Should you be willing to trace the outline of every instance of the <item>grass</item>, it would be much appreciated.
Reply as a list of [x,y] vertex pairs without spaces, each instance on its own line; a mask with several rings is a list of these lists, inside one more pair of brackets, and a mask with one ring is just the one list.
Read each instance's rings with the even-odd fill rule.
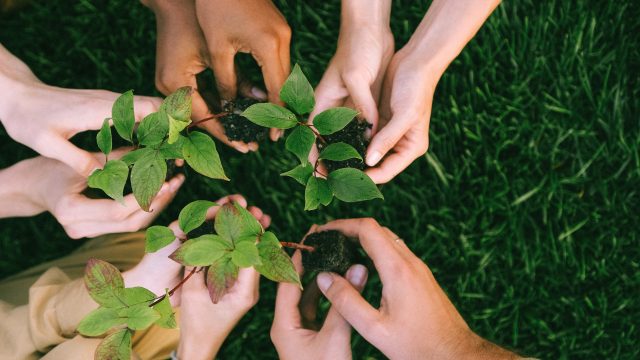
[[[432,113],[430,151],[382,190],[387,200],[358,204],[335,204],[320,212],[303,212],[303,194],[294,182],[274,176],[295,161],[279,145],[265,145],[260,153],[244,156],[225,150],[222,155],[232,184],[191,177],[174,203],[157,222],[163,224],[175,218],[180,208],[194,198],[214,198],[239,191],[274,217],[274,229],[282,240],[298,240],[312,224],[343,217],[372,216],[398,233],[429,266],[472,328],[486,338],[530,356],[552,359],[637,359],[640,355],[638,326],[640,277],[640,124],[638,117],[640,106],[640,12],[637,2],[569,1],[523,1],[503,3],[445,74],[437,89]],[[66,87],[124,90],[132,88],[139,94],[153,94],[155,24],[152,14],[135,1],[47,1],[41,0],[19,12],[0,19],[0,41],[34,70],[45,82]],[[283,0],[277,2],[293,28],[292,61],[300,63],[315,84],[336,48],[339,2],[302,2]],[[0,276],[8,275],[42,261],[63,255],[80,243],[69,241],[53,218],[47,214],[28,219],[7,219],[0,221]],[[219,357],[251,359],[277,357],[269,340],[275,285],[263,280],[260,301],[228,339]],[[398,45],[404,44],[428,7],[429,1],[394,1],[392,25]],[[35,154],[1,133],[0,166],[5,167]],[[360,360],[383,357],[358,336],[354,340],[354,356]],[[374,276],[365,293],[374,302],[380,281]]]

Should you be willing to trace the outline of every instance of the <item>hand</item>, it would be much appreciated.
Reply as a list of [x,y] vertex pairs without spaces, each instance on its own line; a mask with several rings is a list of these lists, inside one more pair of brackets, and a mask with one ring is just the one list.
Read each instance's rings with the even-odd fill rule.
[[334,221],[319,227],[318,231],[337,230],[349,237],[358,238],[363,248],[373,261],[382,282],[382,298],[378,309],[371,306],[347,280],[334,273],[319,273],[317,280],[318,287],[332,304],[332,309],[336,309],[365,339],[391,359],[511,359],[517,356],[482,339],[472,332],[438,284],[427,266],[411,252],[404,242],[388,228],[382,227],[373,219],[351,219]]
[[[149,225],[171,201],[184,181],[184,176],[180,174],[164,184],[150,206],[150,211],[146,212],[140,208],[133,194],[125,195],[123,204],[110,199],[90,199],[81,194],[86,187],[86,179],[61,162],[43,157],[36,157],[21,162],[1,172],[9,181],[4,183],[7,189],[14,189],[11,194],[6,194],[2,200],[16,199],[11,209],[3,205],[4,211],[0,211],[2,217],[17,216],[30,216],[45,211],[50,211],[71,238],[95,237],[103,234],[136,231]],[[103,154],[93,154],[94,158],[101,168],[104,160]],[[123,149],[113,150],[111,157],[116,158],[124,154]]]
[[[177,352],[180,359],[210,359],[214,358],[221,345],[242,316],[257,303],[259,295],[258,288],[260,275],[254,268],[241,268],[235,283],[217,304],[213,304],[210,297],[205,283],[203,270],[196,273],[181,287],[181,310],[180,321],[181,337]],[[266,215],[257,207],[248,207],[249,212],[266,228],[270,225],[270,217]],[[246,200],[240,195],[232,195],[216,201],[221,205],[233,200],[244,207],[248,206]],[[220,206],[209,208],[207,215],[208,220],[214,218]],[[185,274],[189,273],[191,269],[186,267]],[[184,235],[177,232],[178,236]]]
[[[351,359],[351,327],[335,308],[330,309],[321,327],[316,321],[318,301],[321,294],[314,282],[306,286],[304,294],[296,284],[280,283],[278,287],[274,320],[271,330],[271,338],[277,350],[280,359],[299,359],[304,355],[305,359]],[[346,277],[352,286],[358,291],[362,291],[367,279],[367,268],[361,265],[354,265],[346,272]],[[293,257],[293,261],[298,273],[303,274],[300,251],[296,251]],[[316,230],[314,225],[310,232]]]
[[377,103],[385,71],[394,51],[394,40],[389,25],[390,8],[391,2],[387,0],[373,2],[366,0],[344,0],[342,6],[341,25],[339,35],[337,50],[315,91],[316,105],[310,119],[319,113],[331,107],[344,106],[355,107],[369,123],[377,125],[378,121]]
[[367,173],[375,183],[387,183],[407,167],[417,158],[426,152],[429,144],[429,125],[434,91],[439,77],[415,62],[413,58],[401,50],[393,58],[387,69],[380,102],[380,116],[379,127],[374,133],[367,151],[365,160],[368,166],[378,166],[367,169]]
[[[101,165],[92,154],[78,148],[68,140],[78,133],[89,130],[99,130],[105,118],[110,117],[113,103],[120,94],[101,90],[87,90],[65,89],[46,85],[39,81],[26,65],[12,55],[0,44],[0,87],[11,87],[12,98],[0,105],[5,110],[0,112],[0,118],[10,137],[36,151],[42,155],[65,163],[85,178]],[[136,96],[134,102],[136,121],[139,121],[146,115],[157,110],[161,102],[158,98]]]

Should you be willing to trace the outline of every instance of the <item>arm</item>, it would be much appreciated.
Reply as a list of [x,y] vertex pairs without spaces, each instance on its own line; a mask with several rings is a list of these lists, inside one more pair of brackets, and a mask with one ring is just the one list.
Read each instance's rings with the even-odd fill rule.
[[377,166],[366,171],[376,183],[386,183],[410,165],[412,161],[425,153],[428,147],[428,135],[432,101],[437,83],[448,66],[475,34],[498,4],[500,0],[435,0],[408,43],[394,55],[386,71],[379,107],[380,115],[379,128],[374,130],[374,134],[366,154],[366,161],[369,166]]

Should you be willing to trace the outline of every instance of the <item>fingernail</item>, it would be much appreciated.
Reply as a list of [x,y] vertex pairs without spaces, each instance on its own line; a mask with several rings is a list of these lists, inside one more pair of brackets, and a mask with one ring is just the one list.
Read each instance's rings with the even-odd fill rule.
[[362,286],[366,279],[367,273],[367,269],[365,266],[358,264],[351,266],[346,275],[346,276],[350,283],[355,286]]
[[177,191],[179,188],[183,183],[185,179],[185,176],[181,174],[178,174],[170,183],[170,191],[173,192]]
[[378,163],[382,156],[382,154],[378,151],[373,151],[372,153],[367,156],[366,157],[365,159],[368,166],[374,166]]
[[333,281],[333,276],[330,274],[325,272],[321,272],[317,277],[317,284],[321,291],[324,292],[332,285]]
[[252,87],[251,92],[252,95],[257,98],[262,100],[266,100],[267,96],[267,94],[261,89],[257,87]]

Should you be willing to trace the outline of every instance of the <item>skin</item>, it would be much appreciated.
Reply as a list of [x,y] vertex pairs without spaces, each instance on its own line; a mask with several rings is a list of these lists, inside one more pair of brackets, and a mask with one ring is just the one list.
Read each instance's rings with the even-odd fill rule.
[[[96,168],[101,168],[101,164],[92,154],[73,145],[68,139],[81,132],[100,129],[105,118],[110,117],[113,103],[120,94],[102,90],[88,90],[66,89],[47,85],[41,82],[24,63],[10,53],[0,44],[0,88],[13,90],[5,93],[0,104],[0,120],[11,138],[31,148],[44,156],[58,160],[64,163],[83,177],[88,177]],[[161,102],[158,98],[135,96],[134,101],[135,117],[138,122],[148,114],[157,110]]]
[[[0,170],[0,182],[4,183],[0,190],[0,218],[33,216],[46,211],[50,212],[63,227],[68,236],[74,239],[99,236],[104,234],[136,231],[149,225],[172,200],[184,181],[184,176],[179,174],[164,184],[152,202],[149,212],[142,211],[132,194],[126,195],[122,204],[111,199],[91,199],[81,194],[87,186],[86,179],[62,162],[41,156],[22,161],[6,169]],[[90,154],[98,165],[103,166],[105,158],[103,154]],[[112,152],[110,158],[117,159],[129,149],[117,149]]]
[[[158,39],[157,44],[156,73],[156,85],[161,92],[168,94],[183,86],[197,87],[195,76],[207,68],[213,70],[216,80],[216,86],[222,99],[233,100],[239,93],[244,96],[262,99],[268,98],[271,102],[280,103],[279,94],[280,89],[290,71],[290,59],[289,48],[291,31],[285,19],[270,0],[248,0],[236,1],[214,0],[145,0],[141,1],[156,13]],[[261,68],[267,93],[240,80],[235,68],[234,57],[239,52],[250,53]],[[241,152],[254,151],[258,148],[257,143],[229,142],[220,123],[213,120],[200,125],[214,136]],[[196,93],[193,98],[193,118],[198,121],[211,115],[202,97]],[[271,137],[275,142],[282,133],[279,129],[271,129]]]
[[[301,354],[305,354],[305,359],[351,359],[351,327],[335,308],[330,309],[322,324],[317,321],[317,311],[318,303],[321,293],[313,283],[305,286],[304,294],[297,285],[282,282],[278,287],[274,320],[271,330],[271,338],[276,348],[280,359],[299,359]],[[361,265],[353,265],[347,272],[345,276],[356,291],[363,291],[367,278],[367,269]],[[300,251],[298,249],[292,259],[299,274],[303,275],[303,270]]]
[[365,339],[391,359],[517,359],[517,355],[501,348],[481,338],[471,330],[438,284],[428,267],[412,253],[403,241],[389,229],[381,226],[374,219],[350,219],[334,221],[317,228],[316,231],[337,230],[352,238],[357,239],[373,262],[382,282],[382,295],[379,308],[375,308],[362,297],[358,288],[354,287],[348,280],[335,273],[320,273],[317,278],[317,284],[320,290],[332,304],[331,309],[336,311],[358,331]]

